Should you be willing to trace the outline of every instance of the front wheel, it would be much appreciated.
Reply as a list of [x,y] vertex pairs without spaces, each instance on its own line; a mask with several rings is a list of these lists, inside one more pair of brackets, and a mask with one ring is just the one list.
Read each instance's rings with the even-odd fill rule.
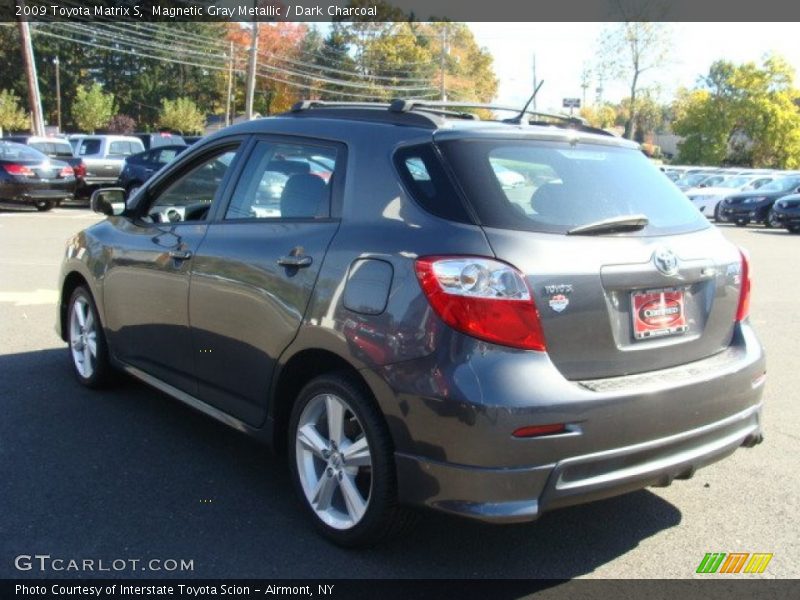
[[98,388],[108,383],[111,377],[111,369],[106,342],[102,326],[91,294],[86,287],[79,286],[74,291],[70,299],[68,310],[68,343],[74,372],[79,382],[87,387]]
[[768,228],[781,228],[781,223],[776,214],[774,210],[770,210],[765,221],[765,226]]
[[50,211],[55,205],[55,202],[52,200],[37,200],[34,204],[37,211],[42,212]]
[[715,222],[720,223],[728,222],[728,218],[723,215],[721,205],[721,201],[715,206],[714,213],[714,218]]
[[353,547],[373,544],[398,532],[408,523],[410,512],[397,504],[397,482],[391,440],[385,424],[370,395],[354,378],[346,374],[329,374],[315,378],[302,389],[293,408],[289,429],[289,456],[292,479],[301,501],[322,535],[340,546]]

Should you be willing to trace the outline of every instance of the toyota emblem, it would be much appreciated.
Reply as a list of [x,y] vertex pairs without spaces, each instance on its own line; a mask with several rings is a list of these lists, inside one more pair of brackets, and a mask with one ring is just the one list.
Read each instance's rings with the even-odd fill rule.
[[678,259],[674,252],[668,248],[663,247],[655,250],[653,257],[653,262],[658,270],[665,275],[670,276],[675,275],[678,271]]

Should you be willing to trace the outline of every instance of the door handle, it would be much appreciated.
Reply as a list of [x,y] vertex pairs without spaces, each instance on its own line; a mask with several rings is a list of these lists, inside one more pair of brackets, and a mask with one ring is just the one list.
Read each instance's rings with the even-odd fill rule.
[[174,259],[180,261],[189,259],[192,255],[192,252],[187,250],[173,250],[169,252],[169,256]]
[[278,265],[290,268],[302,268],[309,267],[313,261],[311,256],[299,254],[301,255],[291,255],[282,257],[277,260]]

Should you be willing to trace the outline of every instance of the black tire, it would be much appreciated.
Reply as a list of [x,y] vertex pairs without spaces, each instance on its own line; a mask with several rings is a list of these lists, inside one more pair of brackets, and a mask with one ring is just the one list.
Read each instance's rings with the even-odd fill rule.
[[[114,373],[109,358],[108,348],[103,329],[92,295],[85,286],[78,286],[73,292],[70,298],[66,314],[67,321],[65,325],[69,352],[74,374],[80,383],[86,387],[96,389],[104,387],[112,382]],[[96,325],[96,354],[93,372],[88,376],[81,373],[73,355],[73,333],[71,325],[72,316],[75,304],[82,300],[91,313],[93,321]]]
[[[371,395],[356,378],[344,372],[321,375],[308,383],[300,392],[293,407],[288,430],[288,457],[292,480],[298,498],[319,532],[327,539],[342,547],[361,547],[373,545],[398,534],[407,528],[414,519],[415,513],[409,508],[399,505],[397,499],[397,484],[392,442],[386,424]],[[366,509],[359,521],[348,529],[338,529],[324,522],[316,513],[306,496],[298,469],[297,450],[297,430],[303,412],[307,405],[322,394],[331,394],[344,400],[356,417],[367,440],[371,457],[371,485]]]
[[771,208],[764,222],[766,228],[781,228],[781,223],[778,219],[777,221],[775,213]]
[[796,226],[790,226],[786,229],[792,234],[800,234],[800,226],[794,225]]
[[720,223],[728,222],[728,219],[722,214],[721,209],[721,202],[718,202],[714,210],[714,218],[715,222]]
[[34,206],[38,212],[43,212],[50,211],[55,205],[55,201],[47,199],[42,200],[38,200],[34,202]]
[[735,224],[738,227],[745,227],[750,223],[749,219],[743,219],[739,218],[741,219],[736,219]]

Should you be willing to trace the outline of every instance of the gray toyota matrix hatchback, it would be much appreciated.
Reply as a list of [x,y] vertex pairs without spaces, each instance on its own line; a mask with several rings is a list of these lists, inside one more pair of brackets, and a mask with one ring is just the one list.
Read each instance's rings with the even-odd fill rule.
[[69,240],[61,274],[58,333],[67,341],[76,376],[85,386],[100,387],[119,369],[219,420],[287,452],[293,482],[306,510],[323,535],[342,545],[370,544],[405,525],[415,504],[495,523],[532,520],[547,510],[691,477],[697,469],[762,440],[760,415],[765,366],[763,351],[748,321],[750,285],[748,261],[633,144],[569,119],[524,112],[504,121],[481,121],[461,106],[397,100],[390,105],[300,103],[288,114],[236,125],[205,139],[158,173],[125,203],[122,189],[101,190],[92,198],[93,208],[109,217]]

